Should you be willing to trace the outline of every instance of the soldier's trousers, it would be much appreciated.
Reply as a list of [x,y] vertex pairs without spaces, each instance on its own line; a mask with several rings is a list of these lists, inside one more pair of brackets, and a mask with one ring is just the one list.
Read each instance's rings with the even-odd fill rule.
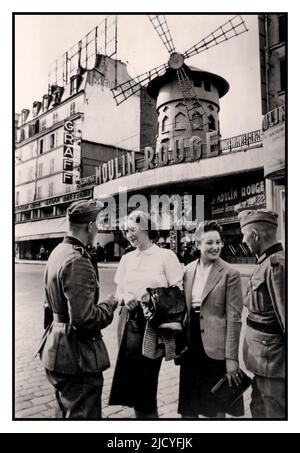
[[79,375],[67,375],[46,370],[46,374],[49,381],[55,389],[56,403],[56,418],[75,419],[101,419],[102,414],[101,405],[101,399],[103,383],[103,377],[102,373],[83,373]]
[[255,375],[252,385],[252,391],[250,407],[251,413],[253,418],[276,418],[284,419],[286,415],[285,412],[286,401],[285,384],[285,378],[272,378]]

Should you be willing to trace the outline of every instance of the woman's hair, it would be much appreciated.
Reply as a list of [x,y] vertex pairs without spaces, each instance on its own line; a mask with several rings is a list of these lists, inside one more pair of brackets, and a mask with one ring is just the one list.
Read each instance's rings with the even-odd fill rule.
[[154,240],[158,239],[159,233],[159,232],[158,228],[156,224],[149,214],[143,211],[139,210],[134,210],[126,217],[121,229],[122,232],[124,237],[126,237],[126,233],[129,221],[133,221],[141,229],[147,232],[150,240]]
[[220,235],[222,242],[223,240],[223,231],[222,227],[218,224],[218,222],[210,220],[205,220],[207,221],[200,222],[194,233],[195,239],[195,241],[199,241],[201,238],[201,234],[210,231],[217,231]]

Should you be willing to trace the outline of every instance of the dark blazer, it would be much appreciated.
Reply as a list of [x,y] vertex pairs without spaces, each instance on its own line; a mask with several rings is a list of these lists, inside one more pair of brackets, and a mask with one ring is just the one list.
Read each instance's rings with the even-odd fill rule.
[[99,286],[97,277],[89,256],[84,247],[77,244],[73,238],[67,238],[67,242],[60,243],[53,251],[48,260],[45,272],[45,299],[54,314],[54,321],[50,324],[45,332],[38,350],[45,369],[65,374],[73,375],[83,372],[95,372],[102,371],[110,366],[108,354],[102,338],[101,330],[112,322],[114,309],[108,301],[97,304],[99,295]]
[[[200,312],[200,327],[204,349],[207,355],[212,358],[218,360],[231,359],[238,360],[239,343],[241,324],[241,314],[243,306],[243,298],[240,274],[229,264],[218,258],[213,264],[202,294],[202,302]],[[186,326],[189,334],[189,326],[192,298],[192,289],[197,267],[199,260],[195,260],[188,265],[185,269],[184,276],[184,288],[187,306],[187,311]]]

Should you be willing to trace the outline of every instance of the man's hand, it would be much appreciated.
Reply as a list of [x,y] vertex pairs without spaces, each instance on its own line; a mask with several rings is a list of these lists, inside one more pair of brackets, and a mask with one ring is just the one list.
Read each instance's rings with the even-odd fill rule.
[[109,294],[107,298],[107,303],[108,301],[114,310],[115,310],[118,304],[118,299],[111,294]]

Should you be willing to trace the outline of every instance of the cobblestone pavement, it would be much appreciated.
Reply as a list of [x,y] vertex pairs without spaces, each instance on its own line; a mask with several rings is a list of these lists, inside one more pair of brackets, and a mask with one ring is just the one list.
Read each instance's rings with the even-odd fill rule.
[[[15,419],[39,419],[54,418],[54,412],[55,402],[53,389],[46,379],[44,370],[38,358],[33,359],[37,347],[43,331],[42,327],[43,321],[42,303],[43,299],[43,277],[44,265],[16,264],[15,283],[15,412]],[[177,412],[179,367],[175,366],[173,361],[167,362],[163,361],[160,376],[158,390],[158,400],[159,418],[181,418]],[[108,406],[108,399],[117,351],[117,340],[116,336],[117,316],[116,315],[113,323],[102,331],[111,361],[111,367],[104,372],[104,384],[102,398],[103,418],[133,418],[133,409],[121,406]],[[100,270],[101,299],[105,298],[110,292],[114,292],[115,287],[112,282],[115,269],[106,268]],[[250,418],[249,406],[250,390],[245,393],[245,417]],[[244,284],[246,279],[242,278]]]

